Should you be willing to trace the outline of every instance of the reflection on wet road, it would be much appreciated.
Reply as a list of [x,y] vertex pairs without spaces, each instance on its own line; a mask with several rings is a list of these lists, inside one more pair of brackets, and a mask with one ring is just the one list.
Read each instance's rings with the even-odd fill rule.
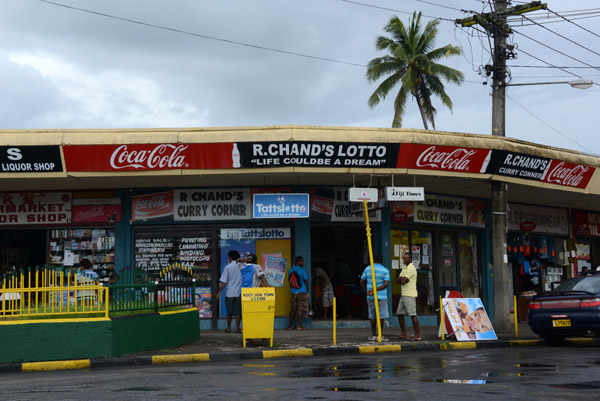
[[1,375],[0,400],[62,400],[66,399],[145,400],[163,400],[167,398],[198,400],[213,396],[222,399],[273,399],[292,400],[337,399],[344,400],[425,399],[462,400],[466,398],[516,400],[599,400],[600,379],[600,349],[596,347],[570,347],[562,348],[530,347],[464,351],[404,352],[389,354],[302,358],[262,361],[239,361],[84,371],[42,372],[7,374]]

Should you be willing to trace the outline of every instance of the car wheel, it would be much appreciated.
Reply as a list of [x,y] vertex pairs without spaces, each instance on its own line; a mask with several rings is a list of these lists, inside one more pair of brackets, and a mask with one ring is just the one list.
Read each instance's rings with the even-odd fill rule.
[[549,346],[554,347],[555,347],[563,345],[565,341],[565,337],[563,336],[547,336],[543,337],[544,342]]

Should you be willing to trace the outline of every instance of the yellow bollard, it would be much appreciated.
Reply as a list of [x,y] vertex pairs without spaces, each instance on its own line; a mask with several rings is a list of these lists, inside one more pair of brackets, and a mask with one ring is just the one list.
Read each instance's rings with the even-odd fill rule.
[[336,297],[333,297],[333,345],[336,345]]
[[515,334],[517,340],[518,338],[518,318],[517,299],[515,294],[514,299],[514,316]]
[[445,324],[444,320],[444,316],[443,301],[442,297],[440,295],[440,309],[441,327],[441,338],[443,342],[445,339],[445,329],[444,324]]

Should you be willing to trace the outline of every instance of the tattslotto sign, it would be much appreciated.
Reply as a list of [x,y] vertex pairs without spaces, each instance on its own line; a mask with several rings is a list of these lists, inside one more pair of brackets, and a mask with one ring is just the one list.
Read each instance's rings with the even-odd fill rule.
[[329,167],[336,168],[341,167],[396,168],[400,145],[396,143],[349,143],[335,142],[286,141],[282,142],[237,142],[241,158],[241,167],[246,168],[273,167]]

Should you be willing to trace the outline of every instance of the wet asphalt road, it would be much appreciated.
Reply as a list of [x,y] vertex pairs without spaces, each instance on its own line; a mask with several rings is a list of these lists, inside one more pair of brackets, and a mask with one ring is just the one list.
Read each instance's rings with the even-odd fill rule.
[[0,375],[0,399],[4,401],[15,400],[196,400],[216,399],[307,400],[329,399],[352,400],[386,400],[390,399],[435,400],[495,399],[510,400],[600,400],[600,347],[567,347],[563,348],[529,347],[461,351],[404,352],[388,354],[243,361],[221,363],[217,362],[175,365],[81,371],[28,372]]

